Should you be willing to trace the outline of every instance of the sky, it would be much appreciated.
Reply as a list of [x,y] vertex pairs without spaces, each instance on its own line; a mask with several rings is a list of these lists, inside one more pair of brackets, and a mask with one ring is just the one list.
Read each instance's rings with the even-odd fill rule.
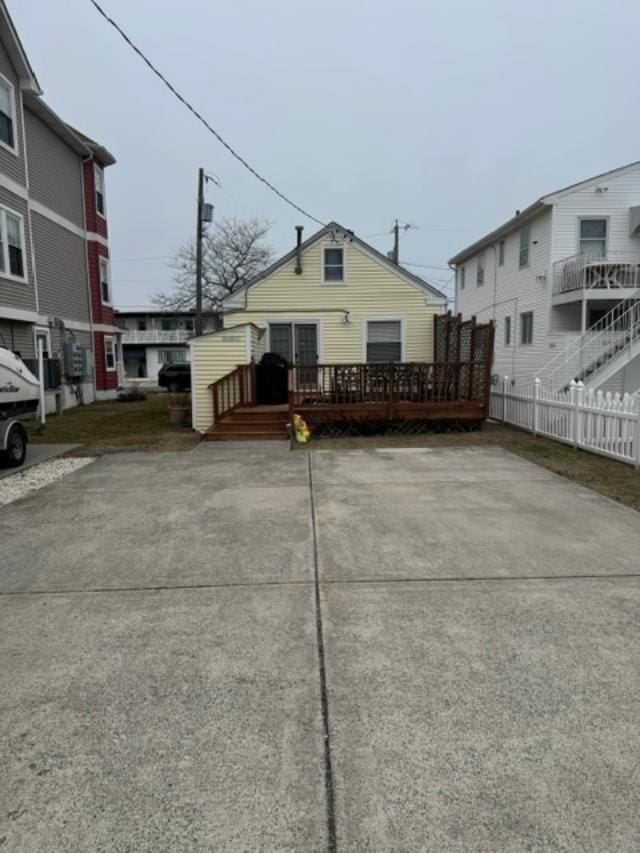
[[[447,259],[545,193],[640,158],[640,97],[638,93],[637,34],[640,30],[640,4],[635,0],[542,0],[527,4],[513,0],[395,0],[394,4],[360,0],[183,0],[99,0],[104,8],[183,94],[254,168],[322,223],[335,220],[386,253],[393,241],[389,232],[395,219],[417,226],[402,233],[400,261],[450,295],[454,291]],[[106,185],[114,293],[118,307],[147,306],[154,291],[169,291],[173,283],[167,261],[195,231],[197,169],[201,166],[218,177],[221,187],[210,185],[206,194],[217,218],[258,216],[272,222],[269,242],[278,256],[293,248],[296,224],[304,224],[306,238],[319,227],[292,209],[249,174],[164,87],[87,0],[8,0],[9,9],[49,105],[66,120],[106,146],[119,162],[107,171]]]

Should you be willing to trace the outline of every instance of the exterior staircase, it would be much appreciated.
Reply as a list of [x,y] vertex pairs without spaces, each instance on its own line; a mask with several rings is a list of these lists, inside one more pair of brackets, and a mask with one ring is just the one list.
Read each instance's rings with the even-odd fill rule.
[[588,329],[543,367],[538,376],[543,386],[550,392],[567,391],[572,381],[581,382],[588,388],[596,390],[611,378],[629,362],[640,355],[640,288],[630,296],[620,302],[600,320]]
[[288,436],[287,428],[288,416],[288,407],[284,405],[258,405],[235,408],[221,417],[219,421],[210,427],[204,435],[205,440],[213,441],[264,440],[286,440]]

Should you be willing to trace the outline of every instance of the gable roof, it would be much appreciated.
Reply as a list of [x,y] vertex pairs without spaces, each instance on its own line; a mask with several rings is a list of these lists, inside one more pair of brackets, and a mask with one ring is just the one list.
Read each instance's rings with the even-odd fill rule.
[[554,191],[541,197],[519,213],[494,230],[482,237],[459,252],[449,260],[449,264],[457,264],[493,243],[499,238],[513,230],[522,226],[563,196],[595,184],[604,179],[615,178],[640,169],[640,161],[635,161],[624,166],[597,175]]
[[4,0],[0,0],[0,37],[8,53],[20,81],[20,88],[39,94],[43,93],[23,47]]
[[[340,231],[347,235],[352,242],[367,252],[373,255],[374,259],[401,277],[422,288],[430,295],[437,299],[447,300],[442,292],[420,277],[393,262],[383,254],[360,238],[356,236],[354,232],[332,221],[301,243],[300,251],[303,252],[317,242],[335,231]],[[223,299],[222,303],[236,299],[253,287],[296,258],[298,248],[294,247],[291,251],[287,253],[244,285]]]

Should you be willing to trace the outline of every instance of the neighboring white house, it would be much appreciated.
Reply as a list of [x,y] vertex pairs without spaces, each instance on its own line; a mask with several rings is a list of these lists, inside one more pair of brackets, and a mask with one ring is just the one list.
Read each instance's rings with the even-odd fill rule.
[[640,389],[640,161],[547,194],[479,240],[456,254],[449,262],[456,267],[456,309],[465,316],[476,315],[479,320],[495,319],[496,327],[494,374],[529,383],[538,375],[550,390],[561,390],[572,378],[583,380],[588,387],[615,392],[631,392]]
[[122,346],[125,378],[145,381],[151,384],[156,383],[159,369],[165,364],[188,361],[190,353],[186,341],[194,335],[195,314],[193,312],[173,313],[156,310],[125,311],[116,310],[115,315],[116,321],[123,330],[122,337]]

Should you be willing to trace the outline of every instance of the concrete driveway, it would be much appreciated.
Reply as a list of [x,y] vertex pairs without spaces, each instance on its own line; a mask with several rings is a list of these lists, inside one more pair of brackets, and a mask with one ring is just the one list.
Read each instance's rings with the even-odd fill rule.
[[280,444],[202,445],[190,454],[127,454],[105,457],[65,479],[0,510],[0,768],[0,851],[59,851],[409,851],[635,851],[640,846],[640,516],[505,452],[482,449],[287,452]]

